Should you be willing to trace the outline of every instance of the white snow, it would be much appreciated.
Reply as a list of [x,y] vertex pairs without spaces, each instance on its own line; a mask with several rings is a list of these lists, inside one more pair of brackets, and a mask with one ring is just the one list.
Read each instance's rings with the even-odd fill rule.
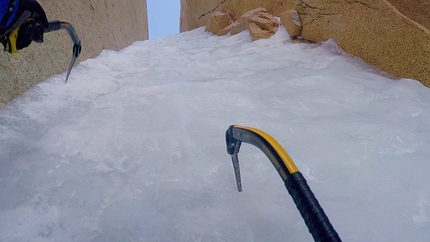
[[82,62],[72,71],[68,84],[64,85],[65,74],[50,78],[0,110],[0,241],[155,241],[206,241],[282,241],[303,242],[313,240],[277,172],[261,151],[251,145],[243,144],[239,156],[244,192],[237,192],[232,163],[225,146],[225,130],[232,124],[246,125],[261,129],[270,134],[285,148],[303,174],[343,241],[399,241],[428,242],[430,236],[430,90],[415,80],[406,79],[396,80],[345,54],[331,41],[320,44],[292,44],[282,27],[271,39],[252,42],[248,32],[232,36],[216,37],[200,29],[149,41],[138,42],[118,52],[106,51],[96,58]]

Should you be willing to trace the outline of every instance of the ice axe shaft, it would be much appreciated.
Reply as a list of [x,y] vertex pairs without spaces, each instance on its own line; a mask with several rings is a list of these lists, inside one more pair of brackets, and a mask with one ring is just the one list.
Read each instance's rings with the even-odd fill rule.
[[76,60],[79,56],[81,52],[82,46],[81,47],[81,42],[74,28],[70,23],[62,21],[56,20],[48,22],[48,27],[43,32],[47,33],[55,31],[62,29],[66,30],[68,33],[73,42],[73,55],[67,73],[65,81],[66,84],[68,79],[68,78]]
[[309,186],[306,180],[283,147],[272,137],[263,131],[255,128],[237,125],[231,125],[226,132],[226,138],[227,152],[231,155],[238,188],[240,192],[242,188],[239,168],[238,153],[242,142],[251,144],[258,148],[264,153],[274,166],[284,183],[286,187],[310,232],[316,242],[341,242],[340,238]]

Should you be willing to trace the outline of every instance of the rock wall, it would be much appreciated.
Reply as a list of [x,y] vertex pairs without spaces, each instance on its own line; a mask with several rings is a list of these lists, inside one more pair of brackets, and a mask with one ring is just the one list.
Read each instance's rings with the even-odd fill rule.
[[[121,1],[115,0],[38,0],[44,9],[49,20],[63,20],[73,24],[82,42],[82,52],[77,62],[95,57],[104,49],[119,50],[129,45],[135,41],[148,39],[148,28],[146,0],[125,0]],[[67,71],[72,55],[72,41],[65,30],[45,34],[43,44],[32,43],[29,47],[21,50],[19,56],[12,56],[7,53],[0,54],[0,108],[8,102],[34,86],[41,81],[51,76]]]
[[399,77],[412,78],[420,81],[430,88],[430,31],[421,25],[402,14],[388,2],[384,0],[355,0],[333,1],[303,1],[298,1],[296,9],[300,16],[303,27],[300,35],[307,40],[318,42],[333,38],[342,49],[385,71]]
[[233,21],[233,20],[229,13],[218,11],[211,15],[206,26],[205,31],[210,32],[219,36],[230,34],[234,35],[248,29],[253,41],[261,39],[268,39],[277,32],[279,25],[279,21],[263,7],[258,8],[247,12],[242,15],[239,21]]
[[181,0],[180,27],[180,31],[182,32],[194,29],[206,25],[207,22],[212,13],[219,11],[229,12],[234,20],[239,20],[242,14],[250,10],[260,7],[266,8],[268,12],[276,16],[280,16],[283,11],[293,8],[296,2],[292,0]]
[[358,57],[371,64],[398,77],[411,78],[421,81],[425,85],[430,87],[430,29],[430,4],[429,0],[285,0],[281,1],[275,0],[181,0],[181,31],[186,31],[205,25],[210,15],[217,10],[227,12],[236,20],[245,12],[258,7],[265,7],[268,11],[276,16],[281,16],[285,11],[294,9],[298,13],[302,26],[299,36],[309,41],[316,42],[324,41],[332,38],[347,52]]
[[413,20],[418,23],[424,26],[425,28],[430,29],[430,1],[428,0],[386,0],[390,3],[400,12]]

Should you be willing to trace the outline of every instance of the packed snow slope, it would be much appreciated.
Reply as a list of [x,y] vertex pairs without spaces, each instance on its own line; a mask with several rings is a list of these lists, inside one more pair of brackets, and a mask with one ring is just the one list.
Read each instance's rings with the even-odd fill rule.
[[237,192],[232,163],[225,146],[225,130],[232,124],[251,126],[268,132],[285,148],[303,174],[343,241],[398,241],[429,242],[430,235],[430,90],[414,80],[394,80],[364,64],[359,60],[344,54],[331,41],[320,44],[293,44],[282,27],[271,39],[252,42],[248,32],[232,36],[216,37],[200,29],[150,41],[138,42],[118,52],[105,51],[98,57],[79,64],[72,72],[68,83],[64,85],[65,74],[50,78],[0,110],[0,241],[80,241],[133,241],[166,242],[213,241],[274,242],[279,241],[302,242],[313,241],[311,236],[277,172],[261,151],[244,143],[239,154],[244,192]]

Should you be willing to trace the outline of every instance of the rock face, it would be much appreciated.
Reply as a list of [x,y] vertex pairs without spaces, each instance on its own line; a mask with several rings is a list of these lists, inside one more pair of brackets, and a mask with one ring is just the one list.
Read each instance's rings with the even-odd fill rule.
[[299,37],[301,34],[302,26],[299,14],[296,10],[292,9],[292,10],[285,11],[285,12],[281,14],[280,19],[282,24],[285,28],[289,34],[291,38],[295,39]]
[[266,8],[258,8],[258,9],[250,11],[241,16],[241,23],[243,26],[247,26],[249,30],[252,37],[253,41],[260,39],[268,39],[271,35],[275,34],[279,26],[278,21],[274,17],[274,16],[267,12]]
[[401,13],[405,15],[413,20],[418,23],[424,26],[425,28],[430,29],[430,1],[428,0],[386,0],[390,3]]
[[[135,41],[148,39],[148,29],[146,0],[126,0],[122,1],[112,0],[85,0],[79,1],[59,0],[55,1],[45,0],[38,0],[44,9],[49,20],[60,19],[71,23],[75,28],[82,43],[82,52],[77,62],[97,56],[103,49],[117,50],[127,46]],[[40,44],[32,43],[29,47],[21,50],[19,56],[12,56],[6,53],[0,54],[0,107],[46,78],[66,71],[72,56],[72,43],[66,31],[58,31],[44,35],[44,43]]]
[[300,16],[303,27],[300,34],[304,39],[316,42],[324,41],[330,38],[334,39],[340,47],[350,54],[360,57],[365,61],[381,69],[397,76],[419,80],[426,86],[430,87],[430,31],[421,25],[401,14],[387,1],[364,0],[324,1],[312,1],[312,5],[307,1],[299,0],[296,9]]
[[268,39],[271,35],[275,34],[279,26],[279,24],[272,14],[268,13],[265,8],[257,8],[259,9],[249,11],[242,15],[241,20],[244,24],[248,23],[248,27],[252,36],[254,41],[255,40],[264,38]]
[[229,12],[233,19],[238,21],[242,15],[248,11],[262,7],[275,16],[280,16],[280,14],[286,10],[294,8],[296,0],[181,0],[181,4],[180,31],[182,32],[194,29],[206,25],[210,16],[216,11]]
[[[212,12],[216,10],[230,12],[233,19],[252,9],[264,7],[273,15],[281,17],[281,21],[292,38],[302,38],[309,41],[316,42],[325,41],[331,38],[335,40],[340,47],[350,54],[360,57],[365,61],[381,69],[399,77],[417,79],[430,88],[430,2],[426,0],[216,0],[181,0],[181,32],[205,25],[208,18]],[[231,33],[240,30],[240,26],[231,27]]]
[[211,32],[220,36],[225,35],[229,33],[236,34],[248,28],[253,40],[264,39],[268,38],[276,32],[279,25],[278,21],[264,8],[257,8],[257,9],[249,11],[242,15],[239,22],[235,21],[235,23],[231,17],[230,14],[223,12],[218,11],[211,15],[206,26],[206,31]]
[[206,25],[206,29],[205,30],[213,33],[218,35],[220,32],[220,31],[224,29],[233,23],[233,19],[230,17],[228,13],[218,11],[211,15]]

